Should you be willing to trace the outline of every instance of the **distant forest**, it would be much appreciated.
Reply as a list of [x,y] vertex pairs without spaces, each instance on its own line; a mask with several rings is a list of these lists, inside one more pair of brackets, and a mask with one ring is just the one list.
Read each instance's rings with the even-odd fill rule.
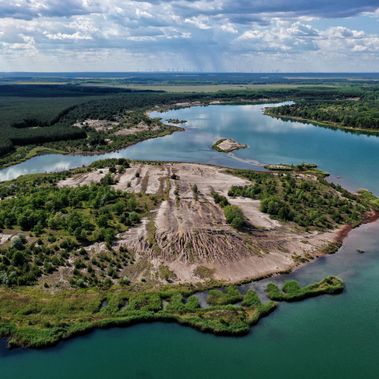
[[73,144],[77,141],[85,141],[89,138],[94,141],[104,140],[104,135],[93,130],[88,137],[88,131],[73,126],[76,122],[91,118],[111,120],[123,118],[130,111],[144,111],[157,106],[170,106],[176,103],[196,101],[206,104],[214,99],[234,103],[254,101],[277,101],[294,100],[296,104],[271,109],[270,113],[275,116],[291,116],[320,121],[329,121],[352,127],[367,128],[379,128],[378,99],[379,85],[340,85],[328,86],[324,85],[302,86],[291,88],[277,86],[245,90],[229,90],[212,93],[170,93],[159,91],[144,91],[102,86],[88,86],[69,84],[51,84],[47,85],[33,84],[7,84],[0,86],[0,156],[12,152],[19,146],[43,144],[56,141],[67,141]]
[[344,127],[363,129],[369,129],[373,130],[379,128],[379,86],[368,88],[362,88],[361,91],[351,98],[346,98],[342,100],[334,101],[326,100],[322,101],[318,100],[309,102],[305,101],[300,101],[295,104],[278,107],[270,109],[268,113],[275,116],[279,116],[290,117],[329,123]]

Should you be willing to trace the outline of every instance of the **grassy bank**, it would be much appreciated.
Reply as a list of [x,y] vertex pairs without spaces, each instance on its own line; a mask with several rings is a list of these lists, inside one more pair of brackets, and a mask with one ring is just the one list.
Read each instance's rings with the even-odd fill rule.
[[175,322],[193,327],[204,332],[226,335],[242,335],[248,333],[250,327],[275,309],[276,305],[273,301],[263,304],[259,301],[251,302],[251,292],[243,297],[245,301],[244,305],[240,307],[234,306],[227,303],[202,309],[196,297],[190,296],[191,290],[185,287],[168,289],[153,292],[134,289],[116,288],[106,291],[94,289],[63,291],[52,293],[40,289],[27,287],[20,287],[16,289],[0,288],[0,336],[8,338],[10,346],[41,347],[52,345],[61,340],[80,334],[85,333],[95,328],[102,328],[116,326],[124,326],[142,322],[164,321]]
[[193,293],[200,289],[195,286],[166,286],[157,291],[142,285],[132,286],[119,286],[106,290],[95,288],[64,290],[53,292],[34,287],[0,288],[0,337],[8,338],[9,346],[38,347],[46,347],[68,338],[88,332],[96,328],[105,328],[117,326],[128,326],[138,323],[162,321],[167,322],[174,322],[217,335],[236,336],[247,334],[252,326],[276,309],[277,305],[276,301],[297,301],[325,294],[337,294],[343,291],[344,285],[341,279],[334,277],[328,277],[319,282],[303,287],[293,280],[285,283],[282,289],[271,283],[267,288],[267,295],[272,300],[263,304],[258,295],[251,289],[242,294],[237,287],[232,286],[219,290],[210,290],[208,296],[208,307],[201,308],[199,300]]

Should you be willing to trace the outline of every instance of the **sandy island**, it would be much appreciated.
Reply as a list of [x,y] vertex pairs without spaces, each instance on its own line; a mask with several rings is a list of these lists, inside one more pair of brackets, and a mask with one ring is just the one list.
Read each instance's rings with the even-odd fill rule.
[[232,152],[239,149],[247,148],[247,144],[241,144],[236,141],[232,139],[220,139],[214,143],[212,147],[216,150],[222,152]]

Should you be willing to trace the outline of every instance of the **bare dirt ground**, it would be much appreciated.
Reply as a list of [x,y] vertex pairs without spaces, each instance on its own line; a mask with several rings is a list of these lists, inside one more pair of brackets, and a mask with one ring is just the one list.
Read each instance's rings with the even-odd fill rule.
[[82,122],[78,122],[73,125],[74,126],[81,128],[87,127],[95,130],[99,132],[100,131],[110,131],[112,130],[119,125],[119,122],[106,120],[98,120],[88,119]]
[[78,174],[61,181],[58,183],[58,187],[73,186],[81,186],[88,185],[94,183],[99,183],[101,179],[107,175],[109,171],[108,168],[104,168],[106,169],[99,169],[88,173]]
[[13,235],[14,234],[10,234],[0,233],[0,245],[2,245],[9,241]]
[[[259,210],[259,201],[242,198],[233,199],[228,197],[228,191],[231,186],[248,184],[247,180],[231,175],[221,168],[197,164],[134,164],[122,174],[116,175],[117,183],[114,187],[120,190],[157,195],[162,200],[157,209],[150,213],[141,224],[119,235],[114,247],[117,251],[122,245],[134,254],[136,264],[125,269],[124,273],[133,281],[149,278],[157,280],[159,268],[165,266],[173,273],[173,282],[197,282],[211,279],[233,282],[259,278],[288,270],[322,254],[327,247],[338,240],[338,230],[329,232],[306,232],[293,225],[280,223]],[[231,204],[239,206],[253,227],[245,232],[239,232],[227,224],[222,210],[213,200],[212,191],[225,195]],[[80,185],[99,182],[108,171],[104,169],[74,176],[59,183],[59,185]]]
[[126,136],[131,135],[142,132],[147,131],[156,131],[160,129],[160,126],[158,125],[148,125],[142,122],[137,125],[138,126],[128,128],[124,128],[115,132],[115,135],[122,136]]

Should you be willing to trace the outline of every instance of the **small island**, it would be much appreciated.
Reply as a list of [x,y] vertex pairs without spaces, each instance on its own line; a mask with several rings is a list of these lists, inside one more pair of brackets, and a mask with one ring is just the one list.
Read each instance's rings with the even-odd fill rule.
[[212,148],[217,151],[227,153],[235,151],[235,150],[247,148],[247,144],[241,144],[238,142],[232,139],[228,139],[222,138],[224,139],[220,139],[213,144]]

